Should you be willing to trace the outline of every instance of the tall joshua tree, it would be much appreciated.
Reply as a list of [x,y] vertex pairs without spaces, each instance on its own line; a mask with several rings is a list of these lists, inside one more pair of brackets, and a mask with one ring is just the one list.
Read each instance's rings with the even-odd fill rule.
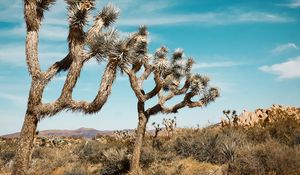
[[[55,3],[55,0],[24,0],[24,13],[27,30],[26,41],[26,60],[29,72],[32,78],[26,113],[18,144],[12,174],[25,174],[29,167],[30,154],[33,146],[33,141],[38,122],[45,117],[50,117],[63,110],[80,111],[86,114],[90,113],[94,113],[100,110],[106,101],[111,91],[112,85],[115,79],[117,67],[122,61],[118,54],[119,47],[116,30],[104,29],[111,25],[116,19],[118,15],[118,10],[111,6],[104,7],[102,11],[96,16],[93,24],[88,30],[84,30],[87,23],[87,18],[90,12],[95,7],[95,0],[66,0],[68,7],[69,30],[68,39],[69,52],[64,58],[56,62],[45,71],[41,71],[38,55],[38,49],[39,31],[44,14],[49,7]],[[72,97],[72,93],[84,63],[94,58],[101,60],[107,60],[106,66],[97,94],[92,102],[80,101],[75,101]],[[42,96],[45,88],[50,81],[61,71],[68,71],[66,79],[59,98],[50,103],[42,103]]]
[[[131,164],[131,171],[135,173],[139,171],[139,164],[142,146],[148,120],[152,116],[159,113],[168,114],[173,113],[177,113],[179,109],[186,107],[192,108],[197,107],[203,107],[214,100],[219,96],[219,92],[217,88],[211,87],[208,85],[209,81],[208,77],[197,74],[192,74],[191,72],[192,66],[194,62],[192,58],[185,59],[183,55],[183,50],[179,49],[175,50],[171,59],[167,58],[168,54],[168,50],[166,47],[162,47],[157,50],[153,56],[147,54],[147,47],[148,43],[147,36],[148,34],[145,27],[141,27],[138,33],[134,34],[127,43],[129,45],[135,45],[135,47],[130,47],[133,54],[137,56],[129,58],[129,65],[123,65],[122,70],[128,75],[131,85],[131,87],[137,98],[138,124],[135,144]],[[151,91],[147,92],[143,89],[143,82],[149,78],[152,73],[155,85]],[[168,107],[165,103],[181,95],[183,96],[182,100],[172,106]],[[154,97],[158,97],[157,104],[147,109],[145,107],[145,103]],[[142,72],[140,77],[138,76],[139,72]]]

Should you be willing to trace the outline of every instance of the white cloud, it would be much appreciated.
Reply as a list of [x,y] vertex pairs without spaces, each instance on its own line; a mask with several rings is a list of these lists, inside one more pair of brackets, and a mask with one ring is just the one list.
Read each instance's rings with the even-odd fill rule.
[[277,46],[269,52],[271,52],[271,54],[276,55],[278,55],[289,50],[294,49],[298,49],[297,45],[294,43],[285,43],[287,44],[282,44]]
[[227,61],[225,62],[220,62],[204,63],[198,63],[193,66],[194,71],[195,69],[204,68],[210,68],[225,67],[231,67],[236,66],[241,64],[239,63]]
[[278,79],[287,79],[300,78],[300,56],[297,57],[292,59],[291,59],[288,61],[282,63],[276,64],[269,66],[263,66],[259,68],[260,70],[265,72],[267,73],[274,74],[278,76]]
[[300,0],[292,0],[288,3],[284,4],[278,4],[281,6],[285,6],[291,8],[300,8]]
[[291,22],[295,21],[295,19],[288,17],[283,16],[276,14],[261,12],[222,12],[218,13],[208,12],[210,13],[187,14],[159,15],[161,16],[154,15],[150,18],[151,17],[141,17],[139,18],[135,16],[131,18],[122,18],[118,21],[117,25],[132,26],[137,26],[142,24],[149,25],[170,25],[186,23],[192,23],[198,25],[228,25],[242,23],[282,23]]

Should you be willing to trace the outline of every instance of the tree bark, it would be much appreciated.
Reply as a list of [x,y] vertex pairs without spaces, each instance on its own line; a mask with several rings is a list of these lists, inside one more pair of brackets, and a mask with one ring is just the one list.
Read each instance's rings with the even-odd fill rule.
[[33,150],[33,142],[38,122],[38,119],[36,115],[30,112],[30,110],[27,110],[25,117],[25,118],[22,129],[20,135],[18,146],[16,152],[15,159],[12,172],[12,175],[23,175],[27,174],[27,170],[29,169],[29,164],[31,153],[32,148]]
[[[146,115],[144,110],[139,109],[139,111],[138,115],[139,120],[137,128],[136,139],[133,152],[131,163],[131,172],[134,174],[138,174],[140,170],[140,163],[141,151],[145,134],[146,130],[146,126],[148,122],[149,117]],[[144,107],[144,103],[141,103],[139,102],[138,108],[142,108]]]

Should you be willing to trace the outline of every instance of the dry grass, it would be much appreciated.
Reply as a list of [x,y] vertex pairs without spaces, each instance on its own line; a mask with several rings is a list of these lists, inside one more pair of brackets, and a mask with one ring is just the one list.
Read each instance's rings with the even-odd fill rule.
[[[300,174],[300,143],[299,139],[300,131],[300,122],[287,118],[275,122],[264,127],[256,126],[247,129],[230,127],[219,129],[212,128],[198,129],[184,129],[178,132],[175,132],[171,138],[163,137],[154,138],[147,136],[142,151],[141,162],[142,174],[148,175],[161,174],[159,175],[192,174],[214,175],[229,174],[239,175],[266,174],[277,174],[275,175],[288,174],[295,175]],[[45,147],[37,147],[33,152],[29,174],[77,175],[94,174],[110,175],[115,174],[127,174],[129,167],[133,144],[133,139],[123,140],[107,137],[99,141],[82,141],[69,146],[49,148]],[[1,174],[9,174],[16,144],[13,140],[12,141],[0,142],[0,167]]]

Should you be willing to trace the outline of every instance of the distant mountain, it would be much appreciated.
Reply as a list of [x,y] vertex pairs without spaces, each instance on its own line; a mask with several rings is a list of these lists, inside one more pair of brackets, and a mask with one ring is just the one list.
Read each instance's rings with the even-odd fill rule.
[[[48,130],[40,131],[38,135],[41,136],[45,136],[47,137],[52,136],[56,136],[63,137],[61,136],[68,137],[74,136],[78,137],[91,138],[97,135],[97,134],[106,135],[112,135],[113,133],[113,131],[111,130],[107,130],[101,131],[91,128],[78,128],[80,129],[72,130]],[[6,135],[0,136],[7,138],[18,137],[20,133],[18,132],[19,133],[14,133]]]

